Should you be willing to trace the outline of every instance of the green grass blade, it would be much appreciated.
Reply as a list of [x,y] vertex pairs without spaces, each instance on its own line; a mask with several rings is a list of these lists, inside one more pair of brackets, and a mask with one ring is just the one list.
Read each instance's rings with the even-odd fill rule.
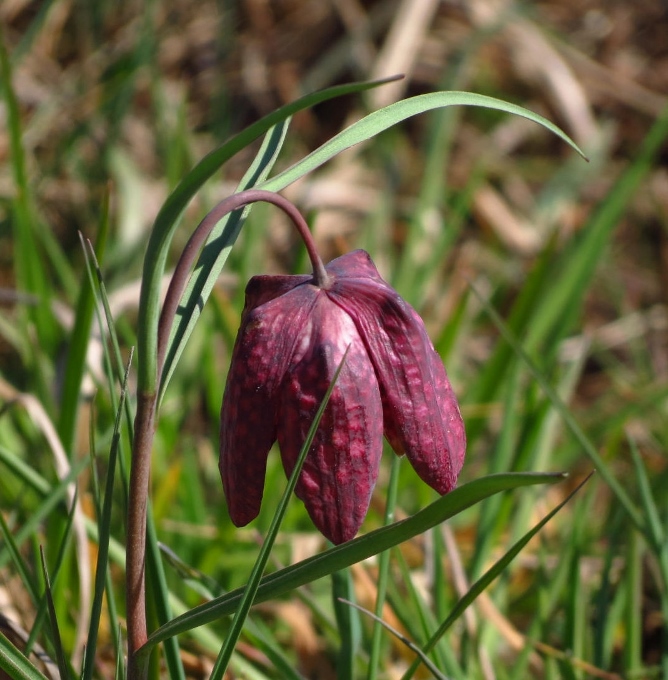
[[[170,604],[170,596],[160,552],[153,516],[152,506],[149,504],[147,508],[147,526],[146,559],[147,587],[153,594],[153,600],[152,604],[155,608],[158,624],[164,624],[170,620],[172,616]],[[165,660],[168,667],[170,680],[185,680],[185,672],[178,644],[177,637],[164,641]]]
[[[255,603],[266,601],[289,592],[303,585],[368,558],[422,533],[480,501],[496,493],[530,485],[556,483],[566,477],[560,473],[506,473],[477,479],[459,487],[410,517],[386,527],[379,528],[365,535],[273,573],[264,578],[258,588]],[[236,610],[243,593],[240,588],[210,602],[199,606],[171,621],[150,635],[146,647],[151,648],[163,640],[232,613]]]
[[[19,531],[15,534],[14,539],[16,546],[20,547],[25,540],[38,533],[39,525],[55,510],[57,510],[67,495],[69,487],[85,467],[88,462],[84,459],[75,463],[70,469],[67,475],[60,480],[56,485],[50,488],[42,503],[31,513],[29,518]],[[7,551],[3,550],[0,553],[0,568],[5,566],[10,556]]]
[[541,314],[534,316],[527,330],[526,345],[532,352],[541,338],[553,336],[558,338],[571,330],[580,313],[582,297],[589,286],[613,230],[643,179],[652,168],[653,160],[664,144],[668,133],[668,107],[663,116],[659,117],[644,139],[633,163],[618,180],[589,223],[572,242],[561,259],[568,264],[557,280],[553,277],[544,291],[540,306]]
[[29,465],[13,452],[0,445],[0,464],[3,464],[7,470],[15,475],[30,487],[37,491],[40,495],[44,496],[49,492],[50,484]]
[[[22,125],[19,105],[12,83],[13,74],[2,27],[0,23],[0,93],[4,95],[7,119],[7,127],[10,149],[10,165],[16,190],[16,195],[12,202],[12,221],[16,244],[14,249],[15,261],[16,286],[22,292],[33,294],[37,297],[37,304],[28,307],[29,318],[34,324],[38,340],[38,346],[47,350],[53,346],[56,339],[56,328],[49,304],[51,296],[44,268],[37,260],[38,255],[35,212],[22,137]],[[25,337],[30,337],[26,331]]]
[[132,351],[129,358],[117,409],[109,456],[106,484],[102,511],[100,515],[98,533],[98,550],[92,607],[88,637],[86,647],[86,655],[82,675],[83,680],[90,680],[93,676],[100,620],[107,581],[108,569],[109,543],[111,532],[111,524],[112,504],[116,465],[120,441],[120,435],[121,419],[124,407],[129,372],[132,361]]
[[138,375],[139,389],[153,393],[157,384],[157,333],[160,303],[160,281],[164,271],[170,243],[180,217],[190,200],[203,185],[224,163],[274,126],[286,120],[297,112],[336,97],[359,92],[379,86],[388,80],[336,86],[307,95],[265,116],[203,158],[181,181],[165,202],[155,220],[146,252],[140,301],[138,340]]
[[520,106],[491,97],[473,93],[452,91],[450,92],[438,92],[421,95],[397,102],[370,114],[353,124],[298,162],[278,175],[257,186],[266,190],[279,191],[303,176],[312,171],[343,151],[380,133],[410,117],[435,109],[450,106],[475,106],[498,110],[526,118],[545,127],[563,140],[584,157],[583,151],[562,131],[547,119]]
[[[386,599],[387,586],[390,574],[390,562],[391,550],[386,550],[379,555],[376,602],[374,616],[377,617],[373,630],[369,654],[370,654],[367,680],[376,680],[380,667],[380,661],[382,641],[382,625],[378,619],[381,619]],[[399,475],[402,457],[393,456],[388,487],[384,523],[389,526],[393,523],[398,491]]]
[[51,635],[56,654],[56,658],[61,678],[61,680],[66,680],[72,677],[67,662],[61,639],[54,601],[53,601],[51,585],[43,549],[40,545],[40,552],[41,562],[45,584],[45,593],[49,615],[51,626]]
[[[492,581],[496,579],[527,544],[571,499],[590,478],[590,473],[569,495],[532,529],[513,545],[509,551],[491,567],[486,571],[484,575],[473,584],[469,590],[458,602],[448,617],[440,626],[423,648],[423,652],[427,653],[434,648],[439,640],[471,604],[489,585]],[[414,674],[419,664],[419,659],[405,673],[402,680],[409,680]]]
[[[58,430],[61,440],[66,451],[73,451],[77,415],[79,410],[81,384],[85,369],[87,353],[94,311],[95,296],[93,287],[85,284],[80,286],[79,294],[76,306],[74,326],[68,341],[68,346],[66,364],[63,375],[63,385],[60,400],[60,411],[58,425]],[[101,219],[95,247],[98,260],[102,259],[105,250],[109,228],[109,196],[107,192],[103,205],[103,215]]]
[[[435,617],[433,607],[426,601],[422,591],[417,585],[413,574],[406,561],[405,557],[400,550],[396,550],[396,559],[400,572],[400,581],[402,588],[393,588],[391,595],[391,602],[394,610],[397,614],[401,611],[401,620],[404,626],[414,640],[428,640],[431,632],[437,628],[438,622]],[[455,652],[450,646],[440,644],[429,651],[433,654],[433,661],[450,674],[453,679],[462,680],[466,677]],[[404,603],[408,606],[403,607]]]
[[337,678],[344,680],[355,677],[355,663],[359,650],[361,634],[361,626],[359,614],[356,608],[349,605],[354,597],[354,586],[350,569],[346,569],[334,572],[331,576],[333,604],[337,630],[340,638],[340,645],[336,661],[336,668]]
[[21,554],[2,513],[0,511],[0,526],[1,534],[4,540],[5,546],[14,568],[28,594],[33,605],[36,605],[40,598],[38,592],[38,584],[35,580],[30,572],[30,568]]
[[385,628],[402,642],[417,655],[432,674],[434,678],[441,680],[449,680],[439,670],[428,657],[417,645],[402,634],[375,614],[365,609],[354,602],[342,599],[341,602],[350,607],[355,608],[371,617],[379,627]]
[[642,614],[643,602],[642,553],[642,540],[638,532],[631,532],[626,549],[627,557],[625,563],[624,579],[627,592],[626,595],[624,649],[625,668],[628,673],[642,673],[642,635],[643,627]]
[[[179,306],[181,311],[177,314],[167,348],[160,384],[159,402],[162,397],[180,356],[222,269],[252,206],[248,206],[242,210],[226,216],[212,231],[198,259]],[[278,124],[268,132],[258,153],[253,162],[237,187],[237,192],[250,188],[266,177],[276,161],[285,139],[289,124],[289,119]]]
[[[76,510],[78,491],[72,500],[70,509],[64,529],[52,571],[52,583],[56,583],[59,573],[67,555],[67,549],[73,529]],[[46,598],[41,598],[40,604],[25,648],[26,653],[30,653],[34,646],[41,631],[46,618],[48,603]]]
[[0,668],[7,676],[13,680],[47,680],[46,676],[41,673],[37,668],[30,663],[28,659],[17,650],[11,643],[5,635],[0,630]]
[[643,463],[635,441],[630,437],[628,437],[631,455],[636,474],[641,505],[644,511],[644,515],[647,521],[648,535],[649,543],[658,558],[666,540],[664,528],[656,502],[653,496],[651,487],[647,471]]
[[646,536],[647,528],[642,516],[621,484],[614,476],[610,468],[600,455],[591,441],[584,432],[570,411],[559,396],[546,377],[526,351],[498,314],[473,287],[474,291],[499,330],[516,353],[527,366],[535,379],[539,384],[577,441],[594,465],[597,471],[605,482],[611,489],[635,526]]
[[237,609],[228,634],[222,647],[211,675],[211,680],[222,680],[250,609],[255,599],[258,588],[282,521],[295,488],[303,465],[314,438],[321,419],[346,359],[347,354],[346,350],[312,422],[303,445],[277,509],[257,559],[252,570]]

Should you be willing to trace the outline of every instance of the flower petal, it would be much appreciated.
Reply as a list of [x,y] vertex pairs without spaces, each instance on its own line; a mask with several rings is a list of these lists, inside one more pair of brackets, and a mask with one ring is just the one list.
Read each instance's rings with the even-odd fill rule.
[[396,453],[405,453],[421,478],[441,494],[453,489],[462,466],[465,452],[465,431],[458,405],[440,358],[435,351],[420,317],[379,275],[368,255],[361,250],[339,257],[327,267],[334,275],[334,283],[328,291],[328,296],[351,316],[365,344],[374,367],[382,395],[385,434]]
[[382,448],[382,404],[374,370],[362,341],[350,317],[330,301],[322,290],[315,306],[299,348],[295,353],[282,394],[278,432],[279,445],[286,473],[291,473],[316,412],[347,349],[348,354],[317,431],[296,488],[296,494],[304,503],[315,525],[333,543],[338,544],[353,538],[364,520],[378,473]]
[[220,445],[219,467],[231,518],[237,527],[245,525],[258,515],[262,499],[267,456],[276,438],[276,421],[279,399],[277,392],[289,365],[302,328],[306,323],[315,300],[317,288],[307,283],[310,277],[255,277],[248,283],[246,299],[241,325],[234,348],[221,410]]

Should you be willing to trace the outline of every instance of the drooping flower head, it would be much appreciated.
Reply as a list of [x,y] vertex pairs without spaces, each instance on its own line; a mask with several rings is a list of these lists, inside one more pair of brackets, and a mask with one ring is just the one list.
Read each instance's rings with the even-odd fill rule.
[[236,526],[244,526],[258,515],[263,493],[267,455],[277,440],[286,474],[291,474],[312,422],[346,350],[348,354],[304,464],[296,490],[317,528],[336,545],[355,537],[366,514],[379,470],[383,434],[397,454],[405,454],[420,477],[442,495],[454,489],[465,455],[465,431],[458,405],[443,365],[428,336],[420,316],[382,279],[366,251],[358,250],[335,259],[324,268],[318,259],[314,264],[314,276],[254,276],[248,284],[240,328],[234,349],[221,411],[220,470],[231,517]]

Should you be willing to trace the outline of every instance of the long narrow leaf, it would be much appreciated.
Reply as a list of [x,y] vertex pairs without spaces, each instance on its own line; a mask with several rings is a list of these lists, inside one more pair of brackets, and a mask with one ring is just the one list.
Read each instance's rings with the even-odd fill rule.
[[[32,512],[28,520],[14,536],[14,540],[17,547],[21,546],[25,540],[32,536],[36,533],[39,526],[49,514],[56,510],[69,491],[69,487],[86,465],[87,461],[85,459],[76,462],[67,474],[54,486],[50,488],[49,492],[45,496],[44,500],[37,509]],[[0,551],[0,568],[4,566],[9,558],[9,554],[4,551]]]
[[488,96],[466,92],[450,91],[452,92],[438,92],[421,95],[400,101],[370,114],[350,126],[304,158],[273,178],[259,185],[258,188],[274,191],[279,191],[343,151],[374,136],[408,118],[435,109],[450,106],[474,106],[498,110],[526,118],[543,126],[558,136],[584,157],[583,151],[561,130],[547,119],[520,106]]
[[91,618],[86,648],[87,651],[82,676],[83,680],[88,680],[93,677],[95,657],[100,620],[107,578],[107,574],[109,550],[109,540],[111,532],[111,524],[112,504],[116,465],[120,440],[120,428],[127,387],[129,372],[132,361],[132,351],[129,357],[116,415],[109,456],[107,476],[102,512],[99,521],[99,532],[98,551]]
[[[201,253],[180,304],[180,311],[176,319],[168,345],[160,383],[160,400],[181,354],[193,330],[195,325],[234,244],[252,206],[248,206],[242,210],[226,216],[212,231]],[[277,159],[288,129],[289,119],[278,124],[268,132],[256,157],[237,187],[236,192],[250,188],[267,177]]]
[[[375,530],[365,535],[273,573],[263,579],[258,588],[255,603],[266,601],[284,594],[301,586],[377,554],[422,533],[480,501],[496,493],[530,485],[555,483],[565,478],[562,473],[508,473],[488,476],[468,483],[447,494],[409,518]],[[152,647],[166,639],[233,613],[237,608],[243,594],[240,588],[221,597],[197,607],[171,621],[150,635],[144,649]]]
[[62,680],[65,680],[70,677],[69,668],[66,659],[59,630],[59,626],[52,594],[51,584],[47,568],[44,552],[42,546],[40,546],[40,554],[41,562],[45,584],[45,592],[48,610],[50,619],[52,640],[55,650],[59,670]]
[[0,669],[6,673],[13,680],[47,680],[46,676],[30,663],[28,659],[19,652],[4,634],[0,630]]
[[[74,325],[68,341],[66,365],[63,376],[63,383],[60,402],[60,411],[58,425],[58,429],[61,440],[66,451],[74,450],[74,440],[77,416],[80,406],[80,396],[81,384],[84,373],[95,305],[94,290],[90,285],[81,285],[77,302]],[[95,250],[99,261],[103,258],[109,231],[109,195],[107,192],[103,205],[102,216],[96,240]]]
[[[520,539],[491,567],[486,571],[484,575],[473,584],[469,590],[457,603],[447,618],[440,626],[423,648],[423,653],[428,653],[445,633],[472,603],[489,585],[494,580],[499,576],[510,563],[529,542],[573,497],[590,478],[590,474],[557,506],[534,527]],[[412,678],[421,660],[417,658],[414,663],[405,673],[401,680],[408,680]]]
[[610,468],[600,455],[589,438],[585,433],[544,374],[525,350],[519,341],[498,314],[484,298],[473,287],[474,291],[499,330],[512,348],[526,365],[533,376],[545,393],[563,420],[596,468],[600,475],[613,492],[638,530],[646,536],[648,531],[645,521],[620,483],[614,476]]

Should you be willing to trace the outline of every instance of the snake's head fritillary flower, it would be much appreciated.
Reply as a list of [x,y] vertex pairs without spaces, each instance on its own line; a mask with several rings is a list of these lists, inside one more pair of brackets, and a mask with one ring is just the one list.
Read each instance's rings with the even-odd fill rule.
[[418,314],[382,279],[366,251],[357,250],[329,262],[319,280],[314,276],[256,276],[249,281],[240,329],[235,345],[221,411],[220,471],[231,517],[236,526],[244,526],[258,515],[262,499],[267,457],[272,446],[277,440],[286,474],[292,471],[317,410],[346,351],[349,351],[302,469],[296,491],[318,529],[336,545],[355,537],[367,512],[379,469],[383,433],[397,454],[405,454],[420,477],[442,495],[454,489],[465,455],[465,431],[458,405],[441,360],[436,353]]

